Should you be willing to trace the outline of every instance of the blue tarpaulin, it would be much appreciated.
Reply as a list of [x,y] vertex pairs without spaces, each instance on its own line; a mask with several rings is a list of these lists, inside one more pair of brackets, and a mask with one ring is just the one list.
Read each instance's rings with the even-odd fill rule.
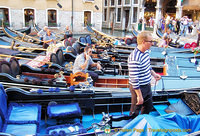
[[176,113],[171,113],[165,115],[156,117],[149,115],[140,115],[133,120],[124,127],[125,128],[120,129],[116,129],[114,130],[119,132],[114,135],[115,136],[133,136],[137,135],[142,136],[153,135],[153,136],[157,135],[162,136],[180,136],[195,132],[200,130],[200,115],[192,116],[182,116]]

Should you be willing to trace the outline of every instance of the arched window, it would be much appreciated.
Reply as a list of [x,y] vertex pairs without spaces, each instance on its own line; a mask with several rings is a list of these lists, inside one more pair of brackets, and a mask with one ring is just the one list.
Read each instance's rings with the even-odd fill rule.
[[25,27],[27,27],[31,24],[29,23],[34,23],[35,14],[34,9],[24,9],[24,17]]
[[2,19],[3,19],[6,26],[10,26],[9,15],[9,9],[7,8],[0,8],[0,26],[2,23]]
[[57,11],[53,9],[50,9],[46,12],[48,12],[48,27],[57,27]]

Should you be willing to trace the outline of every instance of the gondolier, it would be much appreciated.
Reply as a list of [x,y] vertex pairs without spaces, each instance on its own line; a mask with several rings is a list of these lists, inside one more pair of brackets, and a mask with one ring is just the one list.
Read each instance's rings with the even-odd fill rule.
[[40,38],[40,40],[45,40],[43,39],[47,32],[48,28],[47,26],[43,26],[45,27],[37,33],[37,36],[41,37]]
[[43,48],[46,49],[47,49],[50,44],[56,44],[56,38],[54,34],[48,29],[45,35],[44,34],[43,44]]
[[143,31],[145,32],[142,32],[138,35],[137,40],[138,45],[136,49],[131,53],[128,59],[129,79],[129,88],[132,96],[131,101],[130,115],[132,115],[134,112],[137,116],[142,108],[141,114],[147,114],[151,111],[153,106],[152,101],[152,95],[150,82],[152,77],[153,76],[156,80],[157,81],[161,79],[161,76],[153,71],[150,64],[150,60],[149,53],[148,51],[153,44],[151,33]]

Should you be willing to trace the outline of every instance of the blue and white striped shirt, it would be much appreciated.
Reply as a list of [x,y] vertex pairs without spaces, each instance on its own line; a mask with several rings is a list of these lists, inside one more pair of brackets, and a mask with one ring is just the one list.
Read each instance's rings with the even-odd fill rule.
[[145,85],[150,83],[151,79],[151,71],[152,69],[150,63],[150,59],[149,52],[148,50],[143,53],[137,47],[130,55],[128,59],[129,78],[129,84],[131,84],[135,90],[140,88],[140,85]]

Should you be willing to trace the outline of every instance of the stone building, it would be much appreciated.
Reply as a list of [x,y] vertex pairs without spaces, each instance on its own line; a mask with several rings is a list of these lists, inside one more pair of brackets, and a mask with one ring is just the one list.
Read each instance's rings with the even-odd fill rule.
[[176,18],[180,18],[185,15],[186,15],[194,21],[200,19],[200,8],[199,4],[200,0],[103,0],[103,20],[102,27],[105,28],[112,28],[112,27],[116,30],[128,30],[128,31],[132,30],[132,27],[138,28],[138,24],[140,20],[143,20],[143,24],[145,19],[148,26],[150,22],[149,19],[153,18],[154,24],[157,24],[160,19],[167,13],[172,17]]
[[95,27],[96,29],[101,30],[102,24],[102,0],[0,0],[0,18],[2,18],[5,20],[6,24],[15,29],[22,28],[28,26],[33,19],[34,24],[35,22],[39,27],[48,26],[52,28],[62,29],[63,28],[67,25],[72,29],[74,33],[79,32],[85,32],[85,25],[86,23]]

